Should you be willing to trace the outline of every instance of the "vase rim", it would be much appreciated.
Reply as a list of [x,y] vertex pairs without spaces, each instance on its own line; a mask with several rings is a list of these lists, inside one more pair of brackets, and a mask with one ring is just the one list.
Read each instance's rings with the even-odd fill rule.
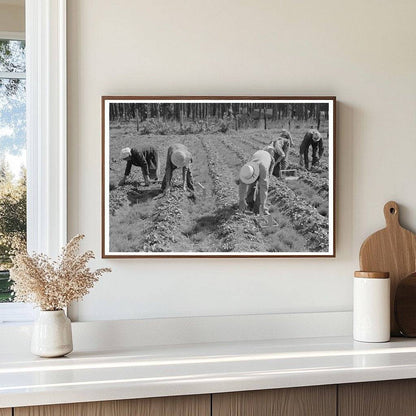
[[40,309],[39,312],[43,312],[54,313],[64,312],[64,310],[63,309],[53,310],[44,310]]

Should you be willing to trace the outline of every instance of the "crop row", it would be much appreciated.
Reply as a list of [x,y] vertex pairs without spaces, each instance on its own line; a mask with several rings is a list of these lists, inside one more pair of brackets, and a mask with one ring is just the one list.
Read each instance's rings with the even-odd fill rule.
[[[290,207],[292,203],[295,207],[294,211],[303,211],[305,216],[311,216],[319,219],[318,223],[323,223],[326,221],[324,217],[302,197],[295,194],[295,192],[287,186],[283,180],[276,181],[272,180],[274,184],[274,189],[279,188],[279,193],[280,201],[283,201],[284,206]],[[234,143],[227,141],[222,138],[220,140],[226,147],[234,152],[243,163],[245,159],[245,153],[240,150]],[[285,211],[293,223],[295,229],[299,230],[297,216],[286,210]],[[317,184],[324,186],[325,180],[321,181],[316,178],[312,178],[317,180]],[[316,185],[313,181],[309,182]],[[282,205],[280,202],[279,206]],[[270,188],[269,193],[270,195]]]
[[[282,222],[282,224],[278,230],[272,231],[272,229],[264,228],[262,231],[259,227],[258,218],[255,218],[255,224],[254,228],[258,234],[262,234],[262,240],[268,247],[268,251],[272,251],[277,247],[280,249],[277,251],[292,251],[293,247],[294,241],[290,241],[290,236],[294,236],[299,231],[292,225],[291,220],[292,218],[285,215],[281,212],[275,211],[272,215],[278,223]],[[237,157],[244,163],[245,155],[234,143],[220,139],[221,143],[229,150],[236,154]],[[299,233],[302,237],[296,237],[298,243],[302,244],[303,239],[303,233]],[[288,224],[284,217],[288,217],[289,221]],[[287,188],[287,186],[281,181],[278,182],[281,183]],[[277,231],[277,234],[274,233]]]
[[268,138],[262,138],[260,139],[255,136],[257,135],[251,135],[250,138],[252,141],[256,142],[256,145],[254,146],[260,146],[261,148],[269,144],[272,140]]
[[201,137],[201,143],[207,153],[209,164],[209,172],[213,182],[219,214],[217,218],[217,229],[218,237],[221,241],[219,246],[220,251],[228,252],[232,251],[236,252],[253,251],[267,251],[261,234],[252,218],[243,213],[238,210],[236,205],[237,191],[237,186],[234,180],[234,174],[230,168],[223,162],[223,154],[220,155],[218,147],[213,145],[211,141]]
[[144,240],[143,251],[149,252],[160,252],[167,251],[166,248],[169,244],[175,244],[179,238],[184,238],[180,232],[181,219],[183,218],[183,210],[181,206],[183,201],[186,196],[179,188],[173,188],[168,196],[164,196],[158,204],[156,204],[152,217],[153,222],[149,228],[143,231],[146,236]]
[[324,198],[328,197],[329,188],[328,179],[315,176],[307,171],[303,171],[299,176],[299,180],[303,182],[316,191],[318,195],[319,195]]
[[[184,205],[187,204],[187,196],[180,187],[172,186],[169,193],[160,198],[155,205],[152,214],[152,223],[144,232],[146,236],[144,240],[143,251],[152,252],[165,252],[170,245],[174,246],[180,242],[182,246],[190,243],[180,230],[184,212]],[[181,142],[184,140],[176,138],[175,142]]]
[[243,163],[247,163],[245,162],[249,161],[251,155],[244,152],[241,148],[237,147],[234,143],[229,140],[225,139],[224,137],[220,137],[219,141],[229,150],[233,152],[240,160]]
[[328,223],[327,218],[319,214],[316,209],[312,207],[308,204],[285,184],[281,181],[273,181],[269,188],[269,198],[272,203],[277,205],[283,214],[289,217],[294,228],[302,235],[307,238],[309,251],[316,252],[328,251]]

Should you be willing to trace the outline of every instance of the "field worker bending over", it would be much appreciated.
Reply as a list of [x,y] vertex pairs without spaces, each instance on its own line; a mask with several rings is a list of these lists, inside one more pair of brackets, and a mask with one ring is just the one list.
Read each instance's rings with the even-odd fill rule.
[[310,129],[305,135],[300,147],[300,165],[302,166],[304,165],[306,169],[309,169],[309,149],[312,145],[312,166],[316,165],[319,161],[324,151],[324,147],[322,137],[320,133],[315,129]]
[[269,152],[272,158],[271,174],[279,178],[281,177],[281,169],[283,164],[286,160],[287,155],[287,151],[289,150],[290,145],[288,139],[280,138],[274,140],[267,146],[263,149]]
[[276,145],[280,146],[280,147],[283,151],[285,155],[280,162],[279,167],[279,175],[280,173],[280,169],[287,169],[289,162],[288,158],[289,154],[290,147],[292,147],[291,141],[288,139],[284,137],[279,137],[276,141]]
[[267,204],[268,190],[270,175],[273,169],[273,159],[269,151],[264,150],[260,150],[255,152],[250,161],[241,168],[239,176],[239,206],[240,210],[245,211],[247,208],[263,215],[269,215]]
[[120,186],[125,184],[127,178],[130,174],[132,166],[137,166],[141,168],[145,184],[145,186],[150,186],[150,175],[151,173],[155,180],[158,180],[159,174],[159,158],[157,150],[152,146],[143,146],[137,149],[126,147],[121,150],[121,158],[127,162],[125,170],[124,177],[120,180],[119,184]]
[[194,192],[195,192],[192,173],[191,170],[192,156],[186,146],[182,144],[173,144],[168,148],[166,165],[165,174],[162,183],[162,189],[166,194],[170,191],[172,179],[173,171],[177,168],[182,168],[182,186],[184,191],[189,190],[191,194],[191,198],[195,198]]
[[273,144],[277,143],[281,148],[285,154],[284,158],[280,162],[280,163],[276,165],[273,173],[276,177],[280,177],[280,169],[287,169],[289,162],[289,152],[290,148],[294,146],[293,138],[288,130],[282,129],[279,134],[278,138],[272,141]]
[[289,142],[289,146],[291,147],[295,146],[294,145],[293,139],[289,131],[285,129],[282,129],[279,133],[279,138],[283,138],[288,140]]

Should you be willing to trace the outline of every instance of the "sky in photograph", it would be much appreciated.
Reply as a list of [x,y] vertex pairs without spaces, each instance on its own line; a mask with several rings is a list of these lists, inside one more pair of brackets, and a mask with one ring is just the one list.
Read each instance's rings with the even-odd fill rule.
[[[22,166],[26,166],[26,83],[25,79],[16,79],[2,78],[0,81],[0,159],[5,159],[8,165],[16,180],[20,175]],[[24,42],[18,41],[0,41],[0,73],[18,73],[25,72],[25,55]]]

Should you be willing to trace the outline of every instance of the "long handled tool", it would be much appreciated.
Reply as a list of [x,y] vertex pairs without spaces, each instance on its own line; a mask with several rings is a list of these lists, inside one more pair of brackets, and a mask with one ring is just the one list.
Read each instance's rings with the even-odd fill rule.
[[197,184],[200,188],[202,191],[203,196],[205,199],[206,195],[206,189],[202,184],[198,182]]

